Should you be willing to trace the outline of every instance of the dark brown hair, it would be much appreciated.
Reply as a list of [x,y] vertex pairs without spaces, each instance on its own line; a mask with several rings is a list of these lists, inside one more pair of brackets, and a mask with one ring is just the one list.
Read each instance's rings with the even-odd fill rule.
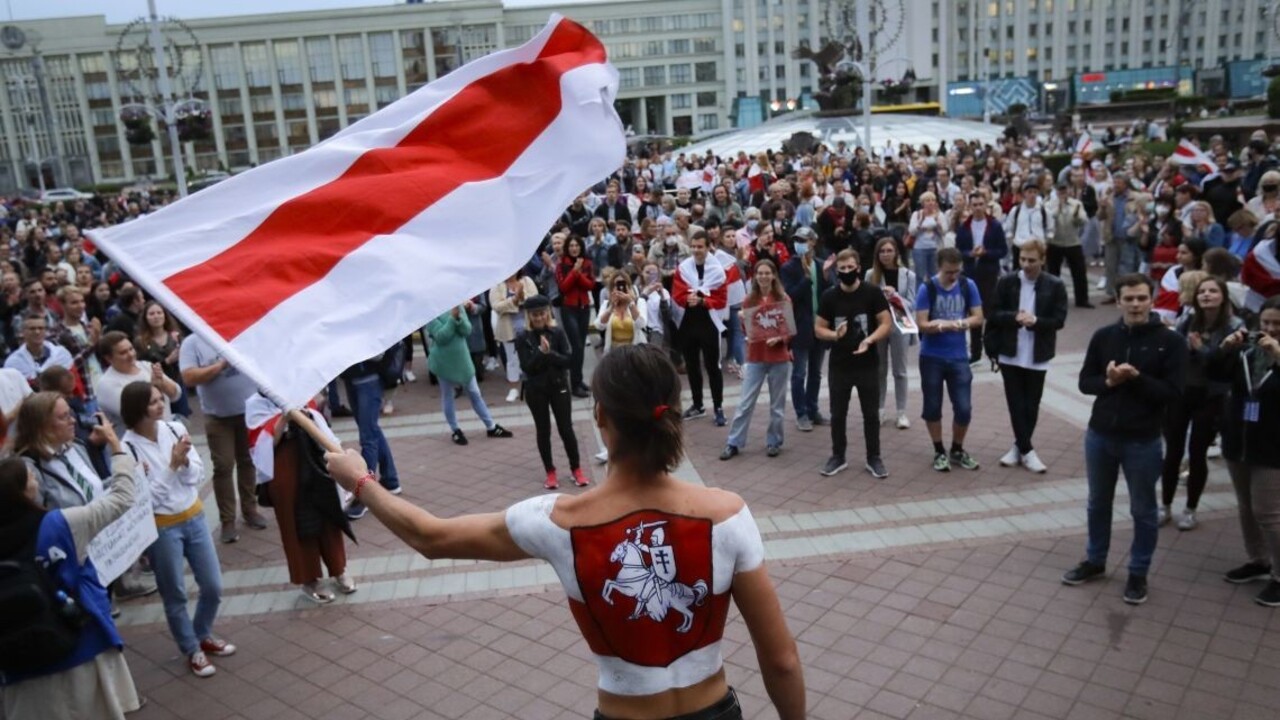
[[[1211,333],[1227,328],[1233,313],[1229,292],[1226,282],[1220,278],[1212,275],[1208,275],[1198,282],[1192,300],[1192,305],[1196,311],[1191,317],[1188,327],[1189,331],[1204,333]],[[1210,324],[1207,319],[1204,310],[1200,307],[1198,297],[1200,287],[1211,282],[1217,286],[1222,297],[1222,302],[1215,320]]]
[[116,346],[122,341],[131,341],[128,335],[124,332],[113,330],[104,334],[99,341],[97,348],[97,352],[101,359],[108,362]]
[[122,391],[120,406],[121,417],[125,426],[130,429],[135,428],[137,424],[146,418],[148,407],[151,401],[153,386],[149,381],[135,381],[126,385]]
[[592,391],[598,407],[614,430],[615,441],[610,450],[611,461],[629,466],[642,474],[657,474],[673,471],[679,464],[684,452],[680,403],[681,383],[674,367],[663,349],[653,344],[615,346],[597,365],[592,378]]
[[28,478],[28,467],[22,458],[14,456],[0,461],[0,506],[10,512],[15,508],[26,506],[39,509],[26,495],[26,489]]

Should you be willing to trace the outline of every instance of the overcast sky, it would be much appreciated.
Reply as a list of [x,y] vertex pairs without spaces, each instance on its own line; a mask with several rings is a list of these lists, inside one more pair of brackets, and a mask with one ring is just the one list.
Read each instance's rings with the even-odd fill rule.
[[[358,7],[379,7],[402,4],[403,0],[156,0],[158,14],[186,19],[205,17]],[[147,0],[2,0],[5,4],[0,7],[0,19],[16,21],[57,17],[91,15],[105,15],[109,23],[123,23],[147,13]],[[537,5],[590,3],[600,0],[505,0],[504,4],[510,7]]]

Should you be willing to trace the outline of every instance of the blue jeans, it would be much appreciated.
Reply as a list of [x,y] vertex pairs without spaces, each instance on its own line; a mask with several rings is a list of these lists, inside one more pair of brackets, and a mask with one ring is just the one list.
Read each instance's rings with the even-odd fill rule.
[[[491,416],[479,389],[478,383],[473,376],[464,387],[472,406],[487,430],[493,429],[496,425]],[[457,421],[455,408],[454,389],[458,384],[450,382],[441,377],[439,381],[443,405],[443,412],[447,423],[453,431],[459,430]]]
[[792,348],[791,382],[792,402],[798,418],[813,419],[819,415],[818,398],[821,387],[823,361],[826,350],[826,344],[813,341],[808,348]]
[[362,456],[369,470],[377,470],[380,483],[389,490],[400,487],[397,470],[386,438],[379,424],[383,395],[381,380],[376,374],[363,377],[345,381],[346,393],[357,425]]
[[726,329],[726,337],[727,355],[732,361],[741,366],[745,364],[745,337],[740,322],[741,305],[731,307]]
[[1085,437],[1085,452],[1089,494],[1087,503],[1088,535],[1086,550],[1088,563],[1106,565],[1112,527],[1113,504],[1119,471],[1123,469],[1130,496],[1130,513],[1134,522],[1134,534],[1130,550],[1129,573],[1141,576],[1147,575],[1158,539],[1158,519],[1156,487],[1161,475],[1163,451],[1162,441],[1159,437],[1148,440],[1127,440],[1089,430]]
[[921,248],[913,248],[911,252],[911,260],[912,268],[922,283],[937,274],[937,265],[936,260],[937,248],[931,248],[923,249]]
[[[188,657],[199,649],[200,641],[210,637],[221,599],[222,581],[216,548],[204,517],[200,514],[178,525],[158,529],[158,538],[150,549],[152,564],[169,628],[182,653]],[[184,576],[184,559],[191,569],[199,589],[199,594],[194,619],[190,616]]]
[[972,416],[971,393],[973,374],[967,359],[939,358],[920,354],[919,362],[922,390],[923,407],[921,418],[927,422],[939,422],[942,417],[942,399],[944,382],[952,405],[954,424],[968,427]]
[[339,390],[338,381],[334,380],[328,384],[326,390],[328,407],[331,413],[342,405]]
[[783,444],[783,424],[785,413],[787,379],[791,371],[791,363],[781,362],[772,363],[748,362],[743,368],[742,395],[736,412],[733,418],[727,444],[740,449],[744,448],[754,408],[763,384],[768,381],[770,402],[769,422],[766,435],[766,446],[779,447]]

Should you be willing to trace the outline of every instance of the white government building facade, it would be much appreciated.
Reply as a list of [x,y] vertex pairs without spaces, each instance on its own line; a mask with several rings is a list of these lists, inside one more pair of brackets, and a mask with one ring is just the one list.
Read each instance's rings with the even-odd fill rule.
[[[749,127],[804,101],[817,87],[813,64],[790,56],[803,43],[819,48],[829,13],[849,0],[620,0],[507,7],[499,0],[444,0],[390,4],[383,6],[186,20],[171,35],[195,88],[179,88],[179,99],[197,97],[213,111],[210,139],[184,143],[186,165],[197,172],[244,169],[301,151],[471,59],[527,41],[556,11],[583,23],[601,37],[622,77],[617,111],[636,134],[706,136],[735,127]],[[947,101],[938,81],[973,80],[988,69],[993,76],[1059,76],[1069,71],[1149,66],[1152,59],[1200,64],[1257,56],[1270,46],[1271,23],[1262,0],[868,0],[878,14],[874,80],[900,76],[910,67],[919,79],[906,100]],[[108,22],[100,15],[9,23],[38,41],[50,113],[46,115],[32,71],[32,42],[0,54],[5,91],[0,93],[0,193],[36,186],[38,161],[48,184],[84,186],[169,178],[168,143],[161,125],[150,144],[129,145],[121,117],[140,86],[134,50],[145,28]],[[1194,6],[1185,54],[1179,56],[1170,24],[1184,1]],[[989,66],[978,61],[978,47],[991,50]]]

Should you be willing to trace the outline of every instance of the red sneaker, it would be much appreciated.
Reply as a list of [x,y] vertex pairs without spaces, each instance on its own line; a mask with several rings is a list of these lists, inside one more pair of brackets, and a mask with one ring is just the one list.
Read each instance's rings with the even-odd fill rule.
[[216,669],[203,651],[197,651],[189,657],[189,668],[197,677],[206,678],[216,674]]
[[585,475],[581,468],[577,468],[572,471],[572,474],[576,487],[586,487],[591,482]]
[[559,489],[558,481],[555,469],[547,471],[546,480],[544,484],[544,488],[550,490]]
[[223,657],[233,655],[236,651],[236,646],[224,640],[211,636],[200,641],[200,649],[206,654],[219,657]]

